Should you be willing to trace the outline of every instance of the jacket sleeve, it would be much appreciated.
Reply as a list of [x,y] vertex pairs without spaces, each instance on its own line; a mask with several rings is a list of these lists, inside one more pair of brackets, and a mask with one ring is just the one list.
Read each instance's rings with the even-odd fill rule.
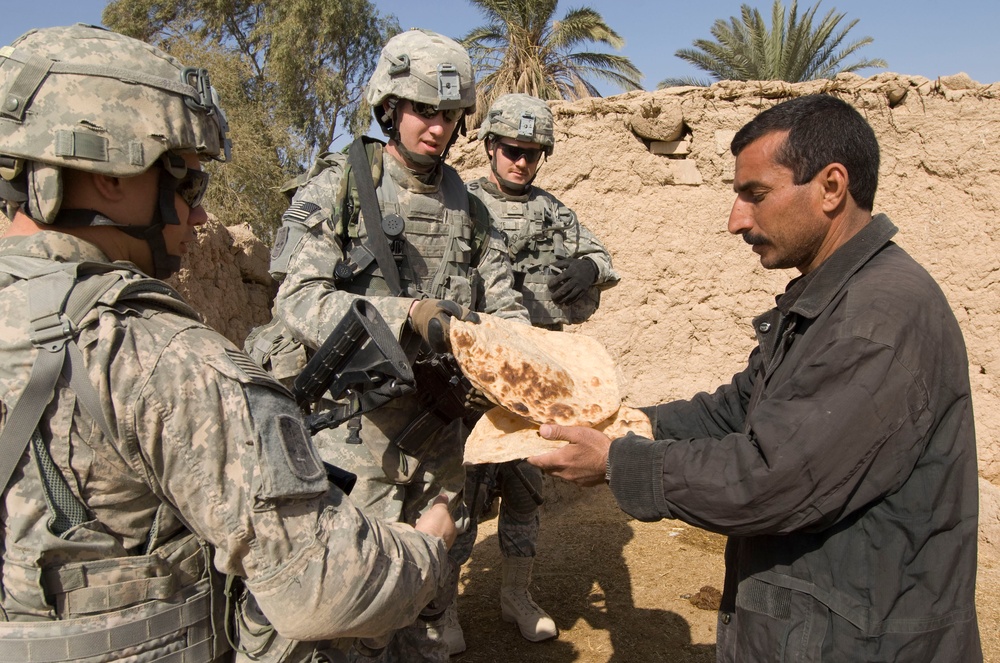
[[738,412],[750,401],[746,372],[715,394],[655,408],[657,442],[633,436],[614,441],[611,448],[612,489],[622,508],[639,519],[677,518],[712,531],[739,536],[822,530],[899,487],[914,465],[929,424],[925,415],[926,393],[897,358],[892,347],[854,336],[843,336],[815,346],[786,379],[769,385],[743,427]]
[[327,483],[325,471],[294,402],[282,388],[214,332],[198,327],[178,331],[157,356],[141,356],[120,371],[139,372],[127,404],[126,438],[135,442],[134,462],[164,501],[174,506],[186,526],[214,547],[214,564],[220,572],[243,576],[265,614],[284,637],[305,640],[377,635],[412,622],[434,595],[448,574],[444,542],[401,524],[388,524],[366,517],[343,492]]
[[573,211],[559,203],[560,213],[572,215],[572,222],[569,229],[565,234],[565,247],[572,258],[586,258],[593,261],[597,268],[597,276],[593,284],[603,289],[611,288],[618,283],[620,278],[613,268],[611,255],[604,245],[587,227],[580,223],[576,215]]
[[[309,218],[307,230],[297,238],[293,245],[283,248],[288,252],[287,265],[282,273],[275,274],[281,281],[274,303],[274,311],[298,340],[314,349],[320,346],[340,320],[346,315],[351,303],[358,295],[337,289],[333,277],[333,270],[338,261],[345,256],[337,225],[342,210],[333,208],[340,182],[340,170],[331,168],[321,173],[297,192],[293,204],[312,203],[320,210]],[[400,340],[404,331],[413,298],[366,295]]]

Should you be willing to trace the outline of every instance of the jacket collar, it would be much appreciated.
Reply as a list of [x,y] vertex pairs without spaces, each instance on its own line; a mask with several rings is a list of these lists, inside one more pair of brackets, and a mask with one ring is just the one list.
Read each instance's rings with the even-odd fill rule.
[[29,235],[4,238],[0,241],[0,252],[48,259],[60,262],[87,262],[112,263],[94,244],[74,236],[53,230],[46,230]]
[[793,312],[807,319],[815,318],[826,308],[851,277],[857,272],[875,255],[888,244],[899,229],[883,214],[876,214],[871,221],[810,274],[792,280],[788,285],[785,292],[777,298],[777,307],[784,316]]
[[500,200],[526,203],[531,197],[532,189],[531,184],[527,186],[522,194],[516,195],[508,194],[502,191],[497,184],[493,183],[488,179],[483,176],[480,180],[480,185],[482,189],[495,198]]

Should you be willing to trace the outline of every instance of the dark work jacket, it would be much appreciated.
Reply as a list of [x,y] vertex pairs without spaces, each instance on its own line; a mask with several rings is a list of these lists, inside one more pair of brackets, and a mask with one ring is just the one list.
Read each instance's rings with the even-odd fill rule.
[[752,321],[758,341],[746,368],[714,393],[648,408],[657,441],[630,436],[613,441],[610,452],[611,488],[622,509],[640,520],[677,519],[729,536],[717,648],[719,662],[793,661],[981,662],[982,658],[974,601],[977,555],[978,486],[975,438],[967,358],[961,331],[939,286],[907,253],[889,240],[897,230],[886,216],[879,215],[810,274],[792,281],[773,309]]

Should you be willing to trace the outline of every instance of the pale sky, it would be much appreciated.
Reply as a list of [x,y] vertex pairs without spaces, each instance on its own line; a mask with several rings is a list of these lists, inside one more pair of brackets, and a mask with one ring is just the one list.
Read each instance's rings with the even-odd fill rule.
[[[874,42],[860,52],[863,57],[887,59],[890,71],[932,78],[963,72],[983,84],[1000,81],[1000,47],[996,33],[1000,20],[1000,3],[983,0],[823,0],[817,15],[821,16],[832,9],[847,15],[843,22],[859,19],[848,37],[873,36]],[[709,30],[715,20],[739,14],[741,2],[734,0],[577,0],[560,3],[555,16],[560,17],[572,7],[587,5],[598,11],[627,42],[622,50],[644,74],[643,87],[651,90],[663,78],[689,75],[705,78],[702,73],[674,56],[676,49],[688,47],[698,38],[711,38]],[[0,45],[6,45],[29,28],[82,22],[99,24],[106,0],[0,0]],[[382,13],[395,13],[403,28],[423,27],[458,38],[483,22],[477,10],[464,0],[375,0],[375,4]],[[771,0],[747,0],[769,20]],[[800,11],[813,5],[811,0],[800,2]],[[875,70],[865,70],[862,75],[875,74]]]
[[[981,0],[823,0],[817,13],[820,18],[832,9],[847,15],[841,25],[859,19],[847,37],[854,40],[870,35],[875,41],[860,51],[859,57],[882,58],[888,62],[888,71],[932,78],[964,72],[982,84],[1000,81],[1000,47],[996,31],[1000,21],[1000,2]],[[605,20],[626,42],[620,53],[630,58],[644,75],[641,83],[651,91],[663,78],[689,76],[708,79],[707,75],[673,55],[680,48],[690,47],[696,38],[711,39],[710,28],[715,20],[740,14],[740,0],[582,0],[561,3],[555,12],[558,19],[571,8],[586,5],[601,13]],[[30,28],[81,22],[99,24],[106,0],[0,0],[0,46],[5,45]],[[395,14],[403,28],[423,27],[457,38],[484,22],[477,9],[464,0],[374,0],[381,13]],[[759,9],[769,24],[772,0],[743,0]],[[598,82],[598,87],[606,96],[620,91]],[[812,7],[812,0],[803,0],[799,9]],[[874,75],[878,70],[860,70],[862,76]]]

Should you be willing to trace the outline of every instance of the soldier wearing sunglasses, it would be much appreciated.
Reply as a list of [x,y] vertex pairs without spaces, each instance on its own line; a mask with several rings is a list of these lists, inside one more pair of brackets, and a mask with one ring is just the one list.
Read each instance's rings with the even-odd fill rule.
[[173,273],[207,215],[201,204],[208,181],[201,162],[229,160],[226,120],[204,69],[190,69],[151,45],[100,28],[78,25],[29,31],[0,53],[0,200],[12,222],[0,239],[0,537],[0,659],[14,661],[265,661],[287,663],[341,659],[358,636],[376,637],[411,623],[451,577],[447,548],[457,529],[444,502],[431,507],[414,527],[372,519],[329,480],[293,395],[199,317],[160,277]]
[[[467,192],[458,172],[444,163],[449,148],[464,129],[466,115],[474,111],[476,96],[472,66],[466,50],[453,40],[429,31],[409,30],[387,41],[366,88],[366,98],[387,139],[385,143],[366,137],[353,143],[346,154],[329,155],[284,189],[293,196],[272,251],[271,272],[281,283],[274,305],[275,319],[246,342],[249,352],[278,378],[292,378],[302,366],[299,360],[321,346],[358,296],[373,302],[418,366],[432,352],[448,352],[448,317],[476,311],[527,321],[527,314],[517,293],[503,240],[482,203]],[[339,428],[316,435],[324,459],[359,476],[351,497],[378,517],[412,524],[442,494],[448,497],[459,528],[468,521],[464,503],[465,470],[462,464],[465,429],[461,418],[439,410],[440,401],[418,374],[417,391],[363,414]],[[462,560],[454,556],[453,580],[423,618],[387,639],[358,641],[352,659],[367,661],[446,661],[455,648],[440,637],[452,613],[444,612],[457,588],[457,572]],[[479,275],[486,287],[473,289],[473,272]]]
[[[554,146],[553,115],[544,101],[525,94],[507,94],[495,100],[478,132],[492,166],[489,176],[467,183],[468,190],[486,204],[497,227],[506,235],[516,283],[534,325],[560,331],[564,325],[584,322],[597,309],[601,290],[615,285],[618,280],[606,247],[577,220],[575,213],[546,191],[532,184],[545,157],[551,155]],[[500,493],[498,537],[503,558],[501,596],[501,610],[504,620],[516,623],[522,636],[533,642],[556,638],[558,631],[552,618],[535,603],[528,591],[539,529],[538,502],[542,487],[542,472],[524,461],[476,467],[468,472],[467,499],[490,502],[491,490]],[[474,525],[455,543],[456,550],[471,549],[476,535]],[[474,518],[483,511],[483,503],[468,505]]]

